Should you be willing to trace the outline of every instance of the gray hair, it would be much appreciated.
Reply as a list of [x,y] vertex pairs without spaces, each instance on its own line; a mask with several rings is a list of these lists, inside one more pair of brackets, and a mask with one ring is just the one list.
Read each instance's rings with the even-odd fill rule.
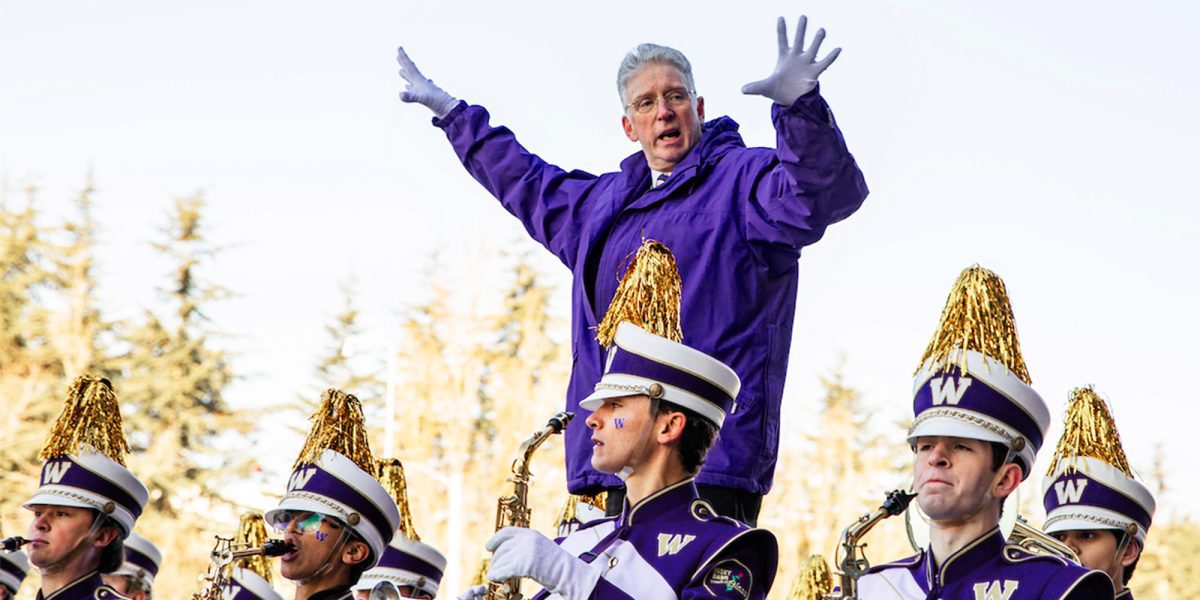
[[629,79],[645,65],[651,63],[662,63],[677,67],[690,93],[696,91],[690,63],[684,54],[672,48],[651,43],[644,43],[637,46],[626,54],[619,67],[617,77],[617,87],[623,106],[626,102],[626,86]]

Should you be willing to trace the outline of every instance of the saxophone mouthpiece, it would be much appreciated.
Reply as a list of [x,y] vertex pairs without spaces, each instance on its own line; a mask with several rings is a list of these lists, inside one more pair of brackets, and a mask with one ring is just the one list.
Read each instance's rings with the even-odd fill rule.
[[898,489],[887,493],[886,501],[879,507],[886,511],[889,516],[897,516],[905,511],[913,498],[918,494]]
[[14,552],[31,541],[19,536],[14,536],[0,540],[0,549],[9,553]]
[[574,412],[567,412],[563,411],[556,414],[549,420],[547,425],[552,428],[554,433],[561,433],[574,416]]
[[263,545],[262,552],[263,556],[274,557],[285,555],[296,550],[295,546],[283,540],[269,540]]

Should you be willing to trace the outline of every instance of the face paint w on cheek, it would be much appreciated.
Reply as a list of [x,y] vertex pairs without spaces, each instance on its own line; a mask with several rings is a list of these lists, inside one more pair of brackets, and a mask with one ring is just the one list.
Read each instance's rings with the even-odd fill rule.
[[323,531],[318,530],[314,532],[315,538],[320,542],[324,542],[328,538],[328,534]]
[[622,417],[615,417],[613,420],[614,428],[620,429],[624,427],[626,419]]

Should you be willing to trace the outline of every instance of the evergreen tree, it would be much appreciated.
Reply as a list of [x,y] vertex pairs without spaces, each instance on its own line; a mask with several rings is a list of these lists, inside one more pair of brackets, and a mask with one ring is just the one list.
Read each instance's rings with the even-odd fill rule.
[[164,240],[154,244],[154,248],[171,259],[175,266],[164,294],[169,313],[161,315],[149,310],[127,333],[129,352],[122,358],[123,383],[119,388],[131,450],[131,466],[151,491],[150,511],[167,519],[181,516],[188,502],[202,497],[221,498],[222,478],[244,468],[246,459],[223,447],[222,439],[248,432],[251,426],[245,414],[230,411],[222,392],[234,377],[228,354],[218,346],[203,309],[207,302],[226,298],[228,291],[204,281],[200,267],[216,252],[207,242],[203,219],[204,201],[199,197],[177,199],[169,216]]

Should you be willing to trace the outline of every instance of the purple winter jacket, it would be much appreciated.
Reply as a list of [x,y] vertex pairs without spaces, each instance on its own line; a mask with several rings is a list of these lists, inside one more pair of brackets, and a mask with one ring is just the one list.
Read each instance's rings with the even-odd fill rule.
[[650,170],[641,151],[621,161],[620,171],[597,176],[550,165],[521,146],[508,128],[491,126],[486,109],[461,102],[444,118],[433,122],[444,131],[467,170],[521,222],[532,237],[553,253],[572,271],[572,370],[565,408],[576,413],[565,434],[568,487],[574,493],[621,485],[619,478],[592,470],[590,433],[579,405],[603,375],[603,350],[594,338],[594,330],[614,295],[626,258],[639,247],[642,238],[659,240],[675,253],[682,280],[682,327],[685,343],[732,366],[743,382],[734,411],[729,415],[695,483],[765,494],[771,488],[778,450],[781,402],[795,311],[800,250],[820,239],[828,225],[852,215],[868,194],[866,183],[817,89],[787,107],[771,105],[779,149],[746,148],[732,119],[723,116],[704,124],[702,137],[664,185],[651,189]]

